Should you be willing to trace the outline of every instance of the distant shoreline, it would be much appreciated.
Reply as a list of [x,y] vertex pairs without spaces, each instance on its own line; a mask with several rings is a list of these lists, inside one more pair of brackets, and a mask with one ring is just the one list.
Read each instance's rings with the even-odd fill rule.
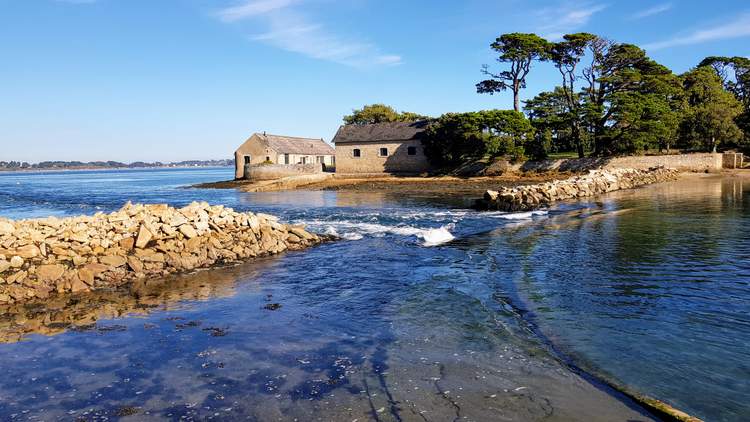
[[205,169],[216,168],[233,168],[233,165],[216,165],[194,166],[186,165],[176,166],[155,166],[133,167],[81,167],[59,168],[28,168],[8,169],[6,168],[0,169],[0,174],[7,173],[32,173],[55,172],[78,171],[91,171],[132,170],[152,170],[175,169],[194,169],[201,168]]

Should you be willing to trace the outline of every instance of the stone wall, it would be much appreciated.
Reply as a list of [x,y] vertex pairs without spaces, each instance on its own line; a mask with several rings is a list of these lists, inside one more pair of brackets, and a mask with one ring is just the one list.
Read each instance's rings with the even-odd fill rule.
[[[336,173],[383,173],[406,174],[417,174],[428,171],[431,167],[424,153],[424,148],[419,140],[409,140],[405,141],[374,142],[352,143],[336,143]],[[416,155],[408,155],[409,146],[416,149]],[[386,148],[388,153],[385,157],[380,154],[380,148]],[[360,149],[360,157],[355,157],[353,153],[354,149]]]
[[577,172],[595,169],[616,169],[620,168],[645,169],[661,166],[681,171],[702,172],[719,172],[722,168],[722,154],[716,153],[696,153],[694,154],[683,154],[648,156],[636,156],[616,157],[550,160],[543,161],[522,163],[511,166],[510,171],[566,171]]
[[258,134],[254,134],[235,151],[235,179],[241,179],[245,178],[245,157],[249,157],[250,164],[256,165],[265,162],[267,157],[272,162],[276,163],[279,158],[277,152],[270,148],[259,138]]
[[744,164],[743,161],[744,157],[742,153],[727,152],[723,154],[723,168],[731,169],[735,169],[742,168]]
[[611,159],[603,168],[608,169],[624,168],[645,169],[662,166],[663,167],[675,169],[680,171],[717,172],[721,170],[722,166],[722,155],[717,153],[698,153],[694,154],[682,154],[670,155],[648,156],[639,156],[617,157]]
[[250,165],[246,165],[244,173],[247,180],[257,181],[270,180],[274,180],[294,176],[317,174],[323,172],[323,166],[319,163],[313,163],[309,164],[296,164],[292,165],[276,164]]
[[280,224],[275,216],[236,212],[229,208],[195,202],[179,210],[165,205],[134,205],[129,203],[117,212],[59,219],[54,217],[16,221],[0,218],[0,304],[21,302],[32,299],[45,299],[52,294],[95,290],[117,286],[146,277],[157,277],[204,267],[302,248],[321,242],[322,238],[299,227]]
[[475,207],[482,210],[521,211],[528,211],[547,206],[556,201],[591,196],[613,191],[632,188],[644,185],[677,179],[678,170],[657,167],[646,170],[631,169],[591,170],[587,175],[549,182],[541,184],[504,188],[498,191],[487,191],[483,198],[476,200]]
[[[304,163],[309,164],[317,163],[324,164],[328,167],[335,166],[334,155],[330,154],[321,155],[307,154],[302,153],[290,154],[279,153],[275,150],[269,147],[267,143],[256,132],[235,151],[235,179],[246,179],[248,174],[245,170],[246,164],[257,165],[267,162],[282,165],[292,165]],[[245,162],[249,160],[249,164]]]

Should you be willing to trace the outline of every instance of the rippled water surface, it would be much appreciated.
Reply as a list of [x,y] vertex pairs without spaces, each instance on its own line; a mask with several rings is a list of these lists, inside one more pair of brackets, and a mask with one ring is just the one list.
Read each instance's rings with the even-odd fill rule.
[[698,178],[599,197],[589,202],[562,204],[547,212],[516,214],[471,212],[464,197],[352,192],[243,193],[232,190],[186,189],[186,185],[231,178],[232,169],[123,170],[118,172],[0,173],[0,215],[14,218],[89,213],[118,209],[126,200],[184,205],[195,199],[279,215],[286,221],[306,223],[311,230],[338,234],[347,240],[245,264],[162,280],[143,280],[127,290],[57,298],[43,305],[7,307],[0,320],[0,420],[113,419],[130,416],[139,419],[360,420],[650,420],[652,416],[594,380],[571,371],[566,361],[614,384],[652,396],[707,420],[742,421],[750,417],[750,260],[750,244],[747,240],[749,179],[711,177]]

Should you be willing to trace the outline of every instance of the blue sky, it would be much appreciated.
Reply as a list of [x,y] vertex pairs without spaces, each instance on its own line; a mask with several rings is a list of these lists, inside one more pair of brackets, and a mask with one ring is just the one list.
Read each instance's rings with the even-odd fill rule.
[[[552,39],[568,32],[584,31],[646,47],[650,56],[679,73],[689,69],[707,55],[750,55],[750,3],[737,0],[711,1],[667,1],[367,0],[0,0],[0,160],[163,160],[229,158],[236,147],[254,131],[331,139],[345,114],[366,103],[383,102],[400,109],[436,116],[445,112],[512,107],[511,95],[476,95],[474,88],[482,63],[494,63],[488,44],[499,34],[509,32],[535,32]],[[524,98],[554,87],[560,77],[549,64],[534,67]]]

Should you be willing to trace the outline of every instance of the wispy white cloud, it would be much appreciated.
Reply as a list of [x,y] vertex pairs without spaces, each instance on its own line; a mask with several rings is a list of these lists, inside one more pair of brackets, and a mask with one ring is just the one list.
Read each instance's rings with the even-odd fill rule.
[[535,13],[540,23],[537,27],[537,31],[543,34],[544,37],[550,40],[560,40],[564,34],[573,32],[585,26],[595,14],[602,11],[607,8],[607,4],[581,3],[565,3],[557,7],[551,7],[542,9]]
[[299,9],[305,0],[248,0],[218,11],[217,16],[224,22],[237,22],[249,20],[262,25],[266,31],[249,37],[251,40],[261,42],[284,50],[301,54],[316,59],[325,60],[355,67],[388,66],[401,64],[402,59],[399,55],[383,54],[377,46],[369,42],[349,38],[331,31],[324,25],[313,20]]
[[673,8],[673,3],[662,3],[664,4],[659,4],[649,8],[640,11],[636,13],[631,16],[632,19],[641,19],[649,17],[669,11]]
[[254,1],[248,1],[232,6],[224,8],[218,12],[218,16],[223,20],[228,22],[241,20],[260,15],[266,14],[270,12],[286,8],[298,2],[298,0],[256,0]]
[[744,13],[733,20],[689,33],[675,36],[666,40],[650,43],[643,46],[647,50],[659,50],[672,47],[691,45],[715,41],[747,37],[750,37],[750,13]]

